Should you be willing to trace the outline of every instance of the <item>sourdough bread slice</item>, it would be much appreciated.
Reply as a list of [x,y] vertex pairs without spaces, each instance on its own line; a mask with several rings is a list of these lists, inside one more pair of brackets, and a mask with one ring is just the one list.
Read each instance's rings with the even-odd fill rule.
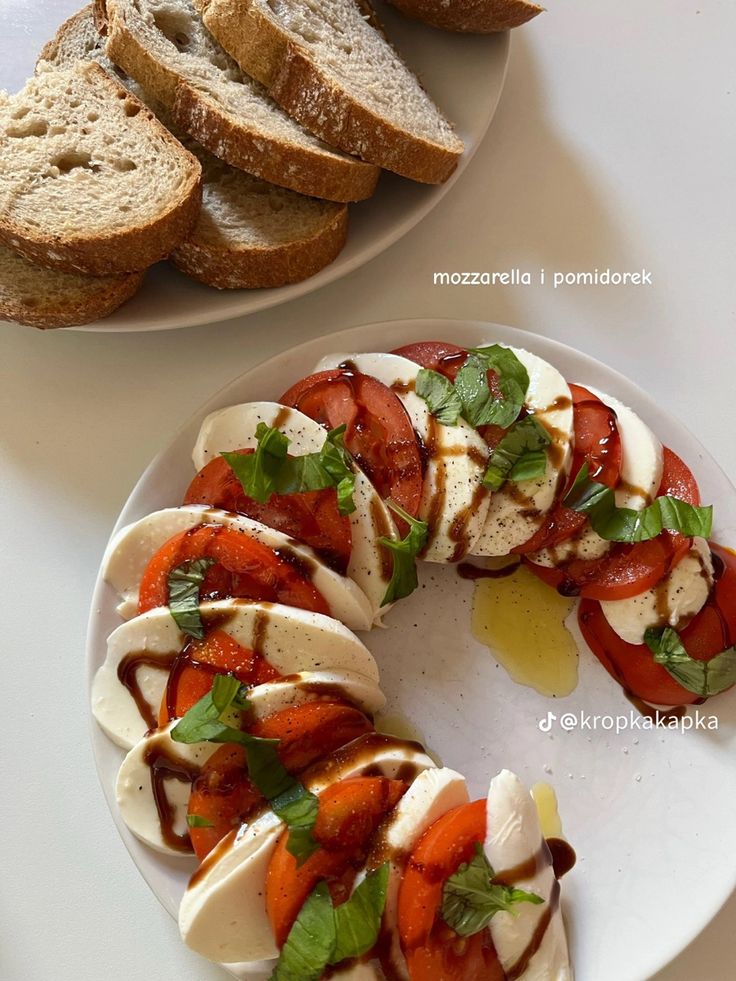
[[98,0],[97,13],[107,35],[107,55],[169,110],[178,125],[212,153],[232,165],[271,182],[305,194],[343,202],[365,199],[373,193],[380,172],[376,167],[324,144],[285,113],[268,95],[264,87],[245,74],[208,33],[190,0],[103,0]]
[[194,230],[170,257],[175,265],[190,276],[217,288],[259,288],[285,285],[313,275],[334,259],[344,245],[347,229],[347,206],[304,196],[261,180],[225,164],[178,131],[166,110],[147,95],[138,84],[121,73],[106,56],[103,41],[95,29],[91,5],[68,20],[42,52],[42,58],[60,66],[84,58],[95,60],[109,72],[118,72],[122,79],[199,158],[203,169],[203,205]]
[[201,201],[201,166],[195,157],[183,148],[140,101],[93,62],[78,62],[65,69],[42,64],[18,95],[0,94],[0,242],[41,265],[103,276],[144,269],[168,255],[188,234],[196,220]]
[[544,8],[526,0],[387,0],[406,15],[435,27],[453,32],[488,34],[514,28],[522,25],[543,12]]
[[134,294],[141,284],[144,272],[131,273],[116,277],[94,277],[42,267],[30,262],[10,249],[0,246],[0,319],[44,329],[86,324],[106,317]]
[[452,127],[380,31],[375,28],[362,0],[194,0],[207,28],[244,70],[264,84],[273,98],[298,121],[326,141],[375,164],[421,182],[439,183],[450,177],[464,148]]

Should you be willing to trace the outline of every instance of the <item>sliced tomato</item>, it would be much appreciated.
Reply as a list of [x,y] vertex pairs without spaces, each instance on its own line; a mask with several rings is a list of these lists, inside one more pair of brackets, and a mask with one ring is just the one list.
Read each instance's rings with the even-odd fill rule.
[[139,613],[169,604],[168,578],[171,571],[185,561],[209,558],[216,563],[207,570],[200,591],[200,600],[235,597],[274,602],[329,615],[330,606],[312,582],[309,571],[285,553],[280,553],[243,533],[225,526],[203,524],[174,536],[155,553],[144,571],[139,590]]
[[477,844],[482,843],[486,835],[486,800],[480,800],[454,808],[437,820],[422,836],[412,852],[401,880],[398,901],[398,926],[401,943],[412,981],[501,981],[505,977],[490,938],[490,932],[486,930],[464,939],[446,925],[440,914],[444,884],[459,866],[472,858]]
[[385,500],[392,499],[412,516],[418,515],[422,495],[423,469],[420,445],[408,415],[397,395],[376,379],[349,369],[336,369],[311,375],[290,388],[281,398],[282,403],[296,408],[329,429],[346,424],[345,445]]
[[[338,701],[312,701],[280,711],[246,727],[253,735],[280,740],[278,750],[280,760],[290,773],[297,773],[360,736],[373,730],[372,724],[364,714],[354,707]],[[209,827],[190,827],[189,833],[197,857],[202,860],[222,838],[244,821],[248,814],[264,800],[248,776],[245,748],[238,746],[224,745],[209,758],[193,785],[188,806],[188,814],[211,823]]]
[[[564,497],[583,465],[588,464],[590,478],[614,489],[619,480],[622,462],[622,445],[617,425],[615,412],[582,386],[571,384],[570,389],[572,395],[574,423],[574,452],[569,481],[563,492]],[[511,550],[517,554],[529,554],[558,544],[572,537],[586,525],[587,517],[564,506],[560,500],[550,511],[541,527],[526,543]]]
[[[454,383],[458,372],[468,359],[469,353],[466,349],[447,342],[426,341],[408,345],[395,349],[392,353],[406,358],[428,369],[441,373]],[[480,426],[478,431],[490,447],[494,449],[506,431],[504,428],[494,425]],[[490,390],[498,398],[502,394],[498,384],[498,377],[494,371],[488,370],[487,377]],[[525,414],[522,410],[521,417]]]
[[[290,495],[273,495],[267,503],[262,504],[247,496],[233,470],[222,456],[218,456],[209,462],[194,478],[185,495],[183,504],[203,504],[243,514],[312,547],[329,566],[344,575],[347,571],[352,548],[350,516],[339,514],[336,492],[333,488]],[[253,453],[253,449],[242,449],[235,452],[243,454]]]
[[[652,653],[646,645],[631,645],[622,640],[610,626],[598,601],[583,599],[578,610],[579,623],[585,641],[607,670],[629,693],[656,705],[670,705],[689,704],[699,701],[699,696],[682,687],[663,667],[654,661]],[[711,544],[714,560],[716,580],[706,605],[679,634],[689,656],[699,660],[709,660],[736,642],[736,554],[716,544]]]
[[215,629],[208,632],[203,640],[192,639],[177,657],[171,669],[159,713],[159,725],[164,725],[176,718],[180,718],[201,698],[210,691],[216,674],[232,674],[245,685],[254,686],[279,678],[279,673],[259,654],[238,644],[230,635],[219,629]]
[[362,866],[380,821],[395,805],[408,788],[404,781],[378,776],[351,778],[335,783],[320,795],[318,816],[313,835],[321,847],[300,865],[287,849],[288,831],[282,834],[269,864],[266,882],[266,908],[278,947],[282,946],[298,914],[307,898],[319,881],[326,880],[336,904],[348,898],[355,876]]
[[[554,568],[541,567],[523,557],[530,569],[541,579],[564,595],[575,595],[598,600],[612,600],[630,598],[656,585],[688,552],[691,540],[675,532],[664,531],[652,540],[631,544],[615,544],[601,559],[589,560],[574,559]],[[672,495],[697,506],[700,502],[699,489],[692,473],[683,461],[672,451],[665,446],[663,474],[657,496]]]

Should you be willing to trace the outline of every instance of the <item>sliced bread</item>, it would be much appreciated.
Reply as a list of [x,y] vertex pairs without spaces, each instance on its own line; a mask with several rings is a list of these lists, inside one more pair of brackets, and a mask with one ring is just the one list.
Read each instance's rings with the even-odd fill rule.
[[144,269],[166,256],[190,233],[201,205],[201,166],[195,157],[183,148],[140,101],[93,62],[78,62],[62,69],[42,64],[18,95],[0,94],[0,242],[41,265],[102,276]]
[[107,56],[169,110],[177,124],[208,150],[228,163],[261,178],[304,194],[342,202],[366,199],[373,193],[380,172],[376,167],[324,144],[292,119],[268,95],[264,87],[244,73],[208,33],[190,0],[98,0],[96,10],[107,36]]
[[439,183],[450,177],[464,148],[452,127],[380,31],[375,28],[362,0],[193,0],[207,28],[244,70],[264,84],[271,96],[305,127],[326,141],[375,164],[421,182]]
[[435,27],[453,32],[488,34],[514,28],[522,25],[543,12],[544,8],[526,0],[387,0],[406,15]]
[[45,329],[85,324],[106,317],[135,293],[141,284],[144,274],[140,272],[113,277],[94,277],[42,267],[30,262],[6,247],[0,246],[0,319]]
[[334,259],[344,245],[347,229],[347,206],[304,196],[261,180],[225,164],[179,131],[164,108],[149,97],[138,84],[121,73],[106,56],[103,42],[95,28],[91,5],[68,20],[42,52],[42,58],[57,65],[64,65],[82,58],[94,59],[109,72],[118,72],[122,79],[199,158],[203,169],[203,201],[201,211],[193,231],[171,256],[172,261],[185,273],[209,285],[219,288],[257,288],[282,286],[313,275]]

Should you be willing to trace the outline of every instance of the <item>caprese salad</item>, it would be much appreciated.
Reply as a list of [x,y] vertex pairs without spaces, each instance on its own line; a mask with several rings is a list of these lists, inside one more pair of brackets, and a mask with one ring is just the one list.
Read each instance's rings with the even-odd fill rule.
[[379,977],[440,981],[466,977],[563,981],[572,977],[559,904],[559,874],[539,824],[533,800],[515,776],[504,770],[492,780],[487,800],[470,802],[463,776],[434,763],[419,744],[376,732],[372,719],[385,703],[375,659],[353,631],[367,631],[417,586],[417,560],[457,563],[470,556],[513,556],[559,592],[580,597],[579,626],[592,651],[628,694],[654,705],[681,706],[719,693],[736,682],[736,555],[710,540],[713,511],[702,504],[694,475],[633,411],[603,392],[566,381],[551,365],[526,351],[494,344],[471,349],[427,341],[386,353],[341,353],[325,359],[276,401],[241,404],[212,413],[203,422],[193,452],[195,474],[181,504],[149,515],[115,535],[104,558],[104,576],[118,595],[122,624],[112,633],[92,690],[94,716],[109,737],[126,751],[116,786],[121,816],[135,836],[161,853],[199,860],[180,907],[180,928],[187,945],[225,965],[273,959],[272,978]]

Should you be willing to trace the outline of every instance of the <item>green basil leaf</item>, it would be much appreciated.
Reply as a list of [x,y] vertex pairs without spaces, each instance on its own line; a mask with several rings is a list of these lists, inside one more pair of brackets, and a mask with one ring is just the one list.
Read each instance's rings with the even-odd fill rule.
[[325,882],[320,882],[311,893],[298,915],[283,947],[270,981],[318,981],[327,967],[365,954],[375,946],[385,905],[390,863],[386,863],[376,871],[368,874],[346,902],[334,908]]
[[247,690],[231,675],[219,674],[214,677],[212,690],[205,694],[179,721],[171,731],[171,739],[181,743],[211,742],[241,745],[245,748],[249,777],[260,792],[269,802],[274,812],[289,828],[288,850],[298,858],[304,860],[318,847],[312,837],[318,809],[318,799],[289,773],[281,762],[278,752],[279,740],[253,736],[224,722],[223,717],[228,711],[248,709]]
[[657,536],[665,529],[678,532],[689,537],[711,537],[713,512],[712,506],[703,507],[692,505],[671,496],[658,497],[648,506],[638,511],[633,509],[617,507],[613,490],[590,479],[587,461],[581,469],[563,502],[565,506],[578,512],[587,514],[593,529],[600,537],[608,541],[631,543],[649,540]]
[[415,387],[416,394],[425,400],[431,414],[440,422],[446,425],[456,426],[464,408],[461,399],[452,382],[440,373],[429,369],[421,368],[417,375]]
[[502,389],[507,386],[508,391],[503,392],[510,398],[512,393],[517,398],[520,392],[522,403],[529,388],[530,381],[527,369],[511,349],[495,344],[474,348],[469,348],[469,352],[482,359],[488,367],[496,372]]
[[186,819],[188,827],[199,828],[210,828],[214,827],[213,822],[203,816],[192,814],[188,814]]
[[330,963],[338,963],[346,959],[360,957],[375,946],[378,936],[385,904],[390,868],[388,862],[365,877],[355,890],[348,901],[335,908],[336,934],[336,947]]
[[528,416],[513,425],[500,441],[491,455],[483,481],[484,486],[495,492],[509,479],[516,481],[538,478],[544,474],[547,460],[544,448],[551,442],[551,437],[545,428],[532,416]]
[[320,882],[308,897],[292,927],[282,949],[276,966],[270,977],[270,981],[319,981],[325,968],[329,965],[336,943],[336,927],[334,910],[326,882]]
[[470,862],[462,864],[444,884],[441,914],[446,924],[460,936],[467,937],[475,934],[487,927],[494,915],[501,911],[516,913],[515,906],[522,902],[540,904],[545,901],[535,894],[492,882],[494,872],[481,846],[476,844],[476,854]]
[[170,571],[167,581],[170,613],[181,631],[187,635],[200,640],[204,638],[205,632],[199,609],[200,589],[207,571],[215,560],[210,558],[199,559],[186,561]]
[[403,539],[397,540],[382,536],[378,539],[378,543],[391,551],[393,564],[391,579],[380,605],[384,606],[409,595],[417,588],[418,583],[416,567],[416,557],[426,545],[428,533],[427,523],[413,517],[392,501],[387,501],[388,507],[409,525],[409,531]]
[[692,658],[687,652],[676,630],[670,627],[646,629],[644,640],[646,644],[653,653],[655,662],[662,665],[674,679],[686,689],[702,697],[709,697],[725,690],[736,683],[736,647],[728,648],[709,660],[705,661]]
[[348,514],[355,510],[353,496],[355,477],[351,458],[343,443],[344,425],[329,432],[320,451],[295,457],[288,457],[288,437],[260,422],[256,430],[257,448],[253,454],[222,453],[222,455],[237,477],[246,495],[261,503],[266,503],[273,494],[295,494],[335,487],[338,492],[338,507],[341,514]]

